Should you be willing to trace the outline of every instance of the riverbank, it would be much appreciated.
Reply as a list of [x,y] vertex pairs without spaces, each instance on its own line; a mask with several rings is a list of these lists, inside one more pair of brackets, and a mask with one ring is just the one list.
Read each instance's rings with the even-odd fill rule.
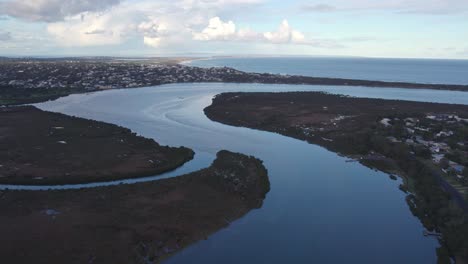
[[47,191],[0,191],[0,207],[2,211],[0,218],[0,253],[4,263],[45,263],[49,264],[74,263],[144,264],[157,263],[195,242],[206,238],[211,234],[227,226],[253,209],[261,207],[266,194],[269,190],[269,182],[266,170],[261,161],[255,158],[225,151],[219,151],[217,158],[209,168],[178,177],[152,182],[79,190]]
[[32,106],[8,107],[0,108],[0,184],[45,185],[68,184],[108,181],[119,179],[139,177],[161,174],[168,171],[174,170],[193,158],[193,151],[185,147],[175,148],[160,145],[153,140],[138,136],[128,129],[114,125],[101,122],[68,116],[61,114],[42,111]]
[[[433,167],[426,166],[426,162],[433,162],[432,151],[445,155],[451,159],[457,157],[459,163],[466,162],[466,119],[468,115],[468,106],[459,105],[424,103],[390,100],[356,98],[312,92],[291,92],[289,93],[227,93],[216,96],[212,105],[205,109],[205,114],[212,120],[226,124],[270,131],[300,139],[323,146],[331,150],[353,158],[349,161],[358,161],[367,166],[399,175],[405,179],[401,189],[407,192],[407,201],[413,214],[417,216],[428,230],[433,230],[442,234],[441,245],[437,252],[441,263],[448,263],[448,256],[459,258],[458,263],[464,263],[468,256],[468,225],[465,212],[456,206],[465,207],[466,201],[458,199],[460,194],[439,175],[444,174],[438,165]],[[455,177],[448,174],[443,177]]]

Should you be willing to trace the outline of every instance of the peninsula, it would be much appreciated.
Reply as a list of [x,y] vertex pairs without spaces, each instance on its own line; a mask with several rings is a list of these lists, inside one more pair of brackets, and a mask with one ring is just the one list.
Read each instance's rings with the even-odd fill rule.
[[227,226],[253,209],[261,207],[266,194],[269,190],[269,182],[266,170],[261,161],[255,158],[226,151],[219,151],[216,159],[209,168],[178,177],[151,182],[76,190],[46,191],[0,191],[0,207],[2,211],[0,218],[0,253],[3,263],[74,264],[125,264],[134,263],[139,264],[158,263],[195,242],[205,239],[211,234]]
[[441,246],[437,251],[440,263],[450,263],[450,258],[457,259],[457,263],[465,263],[468,258],[468,208],[467,204],[468,194],[468,106],[462,105],[440,104],[390,100],[357,98],[314,92],[291,92],[287,93],[227,93],[216,96],[212,105],[205,109],[205,113],[210,119],[226,124],[270,131],[303,140],[323,146],[348,157],[348,162],[360,162],[364,165],[390,173],[392,178],[399,174],[404,180],[401,189],[407,193],[407,202],[414,215],[418,217],[429,232],[424,233],[435,235],[441,240]]
[[73,117],[62,114],[42,111],[32,106],[23,106],[19,107],[0,107],[0,184],[48,185],[53,184],[70,184],[94,182],[155,175],[175,169],[193,158],[194,152],[187,148],[182,147],[178,148],[162,146],[153,140],[138,136],[129,129],[102,122]]

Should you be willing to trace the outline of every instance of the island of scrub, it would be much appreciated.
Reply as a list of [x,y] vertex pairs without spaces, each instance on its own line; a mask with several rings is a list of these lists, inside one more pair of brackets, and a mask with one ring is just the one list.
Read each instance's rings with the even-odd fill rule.
[[162,146],[153,140],[138,136],[128,129],[114,125],[101,122],[68,116],[61,114],[42,111],[32,106],[4,107],[0,109],[0,183],[7,184],[45,185],[83,183],[157,175],[175,169],[193,158],[193,151],[183,147],[177,148]]
[[349,157],[349,162],[360,162],[367,166],[401,176],[405,180],[401,189],[407,193],[407,201],[413,214],[417,216],[427,229],[426,235],[434,235],[440,239],[441,246],[437,251],[440,263],[450,263],[450,258],[457,259],[457,263],[465,263],[468,258],[468,207],[466,202],[468,191],[468,106],[460,105],[426,103],[390,100],[357,98],[313,92],[292,92],[288,93],[227,93],[216,96],[212,105],[204,110],[209,119],[227,124],[271,131],[317,144]]
[[76,190],[42,191],[0,191],[0,253],[3,263],[72,264],[94,263],[105,264],[144,264],[157,263],[197,241],[205,239],[211,234],[227,226],[253,209],[260,208],[270,187],[267,172],[261,161],[256,158],[221,150],[212,165],[205,169],[182,176],[151,182]]

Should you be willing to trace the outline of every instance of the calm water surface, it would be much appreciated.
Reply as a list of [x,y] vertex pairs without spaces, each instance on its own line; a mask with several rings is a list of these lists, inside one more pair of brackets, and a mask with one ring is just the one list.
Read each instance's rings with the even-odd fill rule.
[[254,72],[299,75],[319,77],[329,77],[359,79],[389,81],[456,84],[468,84],[468,60],[401,59],[354,58],[316,58],[284,57],[278,58],[270,57],[264,58],[219,58],[207,60],[199,60],[189,63],[190,65],[204,67],[225,66],[235,68],[243,71]]
[[153,138],[160,143],[175,146],[183,145],[194,149],[198,158],[187,165],[193,169],[205,166],[213,159],[216,152],[222,149],[253,155],[263,160],[269,172],[271,188],[261,209],[255,210],[203,241],[199,242],[170,258],[167,263],[436,263],[435,249],[438,244],[436,240],[422,236],[423,227],[410,212],[405,202],[405,195],[397,189],[400,182],[390,180],[387,174],[375,171],[356,163],[345,163],[346,159],[315,145],[272,133],[233,127],[210,121],[203,113],[203,109],[210,104],[214,95],[229,91],[314,91],[319,90],[356,96],[364,96],[378,98],[416,100],[468,104],[468,93],[421,90],[278,85],[240,84],[174,84],[164,86],[122,90],[113,90],[83,95],[74,95],[38,105],[42,109],[113,123],[127,127],[144,136]]

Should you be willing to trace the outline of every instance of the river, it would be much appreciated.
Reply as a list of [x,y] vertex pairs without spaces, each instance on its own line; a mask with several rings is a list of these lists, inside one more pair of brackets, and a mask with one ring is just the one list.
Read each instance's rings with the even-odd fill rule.
[[[269,132],[233,127],[210,121],[202,112],[216,94],[229,91],[314,91],[319,90],[356,96],[468,104],[468,93],[451,91],[396,89],[391,88],[379,89],[375,88],[244,84],[174,84],[162,86],[109,91],[67,96],[54,101],[36,104],[41,109],[117,124],[131,129],[141,135],[153,138],[161,144],[175,146],[181,145],[194,149],[196,158],[177,171],[164,175],[170,177],[206,166],[213,160],[216,152],[222,149],[253,155],[263,160],[269,173],[271,188],[261,208],[232,223],[229,227],[191,246],[167,260],[166,263],[436,263],[435,249],[438,245],[436,239],[422,236],[423,228],[418,219],[412,215],[405,201],[405,194],[398,189],[399,181],[392,181],[387,174],[370,169],[357,163],[347,163],[345,158],[318,146]],[[142,180],[155,180],[154,176]],[[92,184],[83,187],[96,186]]]

